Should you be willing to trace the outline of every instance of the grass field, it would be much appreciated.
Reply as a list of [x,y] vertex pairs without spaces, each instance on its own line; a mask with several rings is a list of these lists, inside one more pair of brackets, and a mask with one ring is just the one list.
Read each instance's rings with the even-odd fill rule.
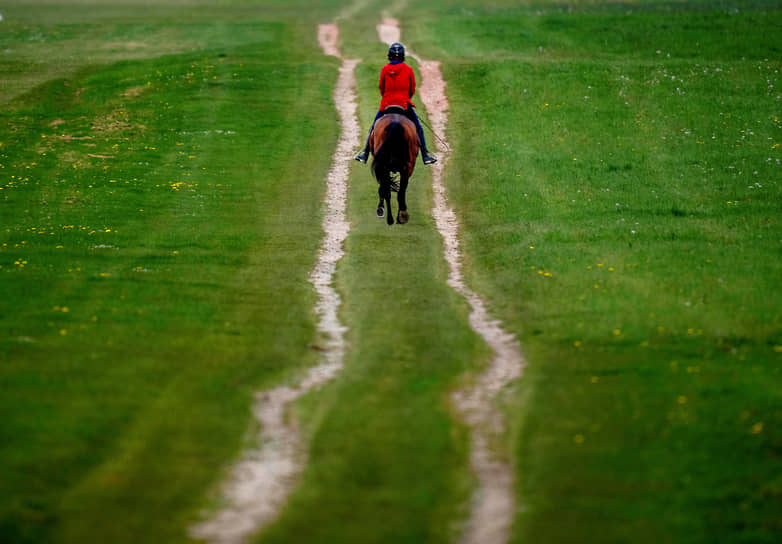
[[413,45],[442,60],[454,106],[451,136],[456,151],[451,169],[452,189],[463,219],[474,285],[489,297],[499,315],[520,335],[530,362],[516,406],[510,407],[523,513],[519,515],[514,542],[776,542],[782,535],[780,367],[782,356],[780,281],[782,277],[782,199],[780,67],[780,4],[764,2],[675,4],[647,2],[628,5],[543,6],[493,9],[448,3],[434,25],[413,17],[403,23],[416,29]]
[[[0,481],[0,541],[9,542],[184,541],[186,524],[205,503],[206,492],[238,449],[250,424],[251,393],[314,361],[313,293],[307,279],[321,235],[319,215],[323,176],[336,138],[330,96],[335,63],[320,56],[310,24],[289,20],[241,20],[244,11],[229,12],[228,22],[176,2],[140,18],[134,9],[60,3],[49,8],[40,24],[37,5],[20,4],[4,12],[2,48],[25,53],[3,55],[2,77],[20,88],[4,103],[0,155],[2,221],[0,351],[2,477]],[[34,83],[25,67],[36,57],[53,79]],[[304,148],[311,157],[291,170],[290,160]],[[121,44],[137,42],[135,58],[127,61]],[[68,13],[74,21],[53,23],[59,13]],[[179,23],[178,8],[189,22]]]
[[[780,81],[782,3],[757,0],[709,2],[434,2],[388,8],[401,22],[403,41],[424,58],[441,60],[451,105],[448,136],[453,152],[445,179],[461,222],[469,282],[522,343],[528,365],[506,408],[520,505],[511,542],[778,542],[782,537],[782,326],[782,103]],[[51,1],[13,1],[1,7],[0,42],[0,542],[179,542],[210,503],[217,485],[252,433],[252,394],[290,379],[318,359],[313,289],[307,280],[320,239],[322,187],[337,137],[332,91],[339,62],[320,53],[315,24],[334,20],[348,2]],[[348,208],[352,228],[336,278],[349,345],[343,373],[334,383],[304,398],[296,409],[310,445],[308,466],[282,517],[259,535],[257,542],[390,543],[455,542],[474,481],[468,469],[468,431],[453,416],[447,397],[465,371],[480,369],[489,352],[467,325],[467,306],[445,284],[447,269],[432,218],[428,171],[420,164],[410,188],[411,225],[389,228],[374,218],[375,184],[364,166],[353,170]],[[362,129],[368,127],[377,106],[376,76],[386,54],[373,29],[386,4],[361,2],[339,23],[344,56],[364,59],[357,69]]]

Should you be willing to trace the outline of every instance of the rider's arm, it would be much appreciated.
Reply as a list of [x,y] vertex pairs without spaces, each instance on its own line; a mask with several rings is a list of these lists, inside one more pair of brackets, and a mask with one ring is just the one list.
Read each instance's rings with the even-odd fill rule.
[[378,87],[382,96],[385,92],[385,69],[382,69],[380,74],[379,83]]

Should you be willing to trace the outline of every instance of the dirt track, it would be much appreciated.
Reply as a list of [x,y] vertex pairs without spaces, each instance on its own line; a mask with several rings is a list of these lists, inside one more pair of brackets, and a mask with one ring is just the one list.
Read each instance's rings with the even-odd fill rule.
[[[434,196],[433,214],[438,230],[443,237],[445,257],[449,265],[448,284],[468,301],[472,309],[469,319],[472,328],[482,337],[492,350],[493,357],[489,365],[470,386],[453,393],[454,403],[471,429],[472,439],[471,464],[478,480],[478,487],[474,494],[470,518],[467,522],[462,540],[463,544],[503,544],[508,541],[511,526],[516,510],[513,468],[492,450],[492,442],[504,429],[503,419],[496,405],[498,397],[506,386],[521,376],[524,364],[517,339],[503,330],[499,321],[492,319],[484,301],[465,284],[462,273],[462,258],[459,242],[459,225],[455,212],[448,204],[444,175],[449,149],[446,139],[448,101],[439,62],[425,60],[411,52],[407,52],[419,63],[422,76],[419,93],[428,114],[434,133],[440,136],[438,148],[440,159],[432,168]],[[388,44],[401,40],[398,20],[386,18],[377,27],[379,39]]]
[[[327,191],[325,199],[323,227],[325,235],[310,279],[318,296],[315,311],[319,318],[318,329],[326,338],[321,362],[310,370],[298,384],[278,387],[258,394],[254,413],[261,427],[257,448],[245,453],[242,460],[236,465],[222,491],[225,505],[209,519],[191,529],[192,536],[219,544],[238,544],[247,541],[251,535],[278,516],[306,463],[306,452],[295,423],[287,423],[285,417],[287,408],[300,397],[332,380],[342,368],[345,348],[344,329],[336,315],[341,299],[331,284],[337,263],[343,255],[342,245],[350,229],[346,218],[347,180],[354,150],[359,144],[359,126],[357,121],[354,70],[358,60],[343,60],[335,91],[335,101],[340,117],[341,132],[331,168],[327,177]],[[319,25],[318,40],[325,54],[341,58],[338,48],[338,29],[336,24]]]
[[[353,153],[360,143],[360,129],[357,121],[354,70],[359,61],[342,59],[334,100],[340,116],[341,133],[327,180],[323,227],[325,235],[311,279],[319,298],[315,310],[319,318],[318,330],[327,338],[321,363],[311,369],[299,383],[258,393],[255,415],[262,428],[257,448],[245,453],[222,490],[225,505],[209,519],[192,528],[191,536],[222,544],[236,544],[247,541],[251,535],[278,516],[306,463],[306,453],[296,426],[285,422],[285,410],[299,397],[333,379],[342,367],[345,348],[344,328],[338,320],[339,296],[332,286],[336,265],[343,254],[342,245],[350,230],[346,218],[347,182]],[[443,177],[449,151],[446,140],[448,102],[439,62],[425,60],[410,52],[419,64],[422,76],[419,94],[427,110],[433,131],[441,138],[437,146],[440,159],[432,168],[434,196],[433,215],[444,242],[444,254],[449,266],[448,284],[468,301],[472,309],[469,320],[472,327],[492,349],[493,357],[487,368],[467,387],[453,393],[453,402],[470,428],[472,436],[471,464],[478,481],[462,540],[466,544],[503,544],[507,542],[516,507],[514,497],[512,468],[493,451],[491,445],[504,428],[504,422],[495,404],[499,395],[508,384],[521,376],[524,363],[516,339],[502,330],[499,322],[491,318],[484,301],[465,284],[462,273],[459,226],[454,210],[449,206]],[[338,28],[335,23],[318,27],[318,39],[324,54],[342,58],[338,49]],[[379,40],[388,43],[401,40],[398,20],[386,18],[377,27]]]

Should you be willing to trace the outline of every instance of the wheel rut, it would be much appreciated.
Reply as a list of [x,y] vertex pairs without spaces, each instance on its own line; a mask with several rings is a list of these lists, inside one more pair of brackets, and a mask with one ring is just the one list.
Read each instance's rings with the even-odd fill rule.
[[[494,353],[489,365],[470,385],[453,393],[452,401],[471,431],[471,466],[479,483],[473,495],[470,514],[460,542],[464,544],[504,544],[508,541],[513,520],[518,508],[515,498],[513,468],[507,460],[510,454],[500,455],[497,444],[505,426],[502,415],[497,405],[503,389],[521,376],[525,365],[518,340],[503,329],[500,321],[492,318],[484,300],[466,285],[462,270],[462,256],[459,239],[459,222],[453,209],[448,203],[444,174],[450,151],[446,139],[448,102],[439,62],[426,60],[408,51],[419,64],[422,77],[419,94],[428,114],[434,134],[438,135],[439,161],[432,166],[434,202],[432,211],[437,228],[443,238],[445,258],[449,267],[448,285],[465,298],[471,308],[469,319],[470,325],[484,340]],[[400,26],[396,19],[384,18],[377,28],[380,41],[390,44],[401,40]]]
[[315,312],[319,319],[318,330],[326,339],[320,362],[315,366],[296,384],[281,386],[257,393],[254,414],[261,428],[256,447],[245,453],[222,486],[222,506],[207,519],[191,528],[191,537],[219,544],[240,544],[248,541],[251,536],[278,517],[307,462],[306,450],[295,421],[286,421],[286,411],[298,398],[332,380],[342,370],[345,349],[344,328],[337,317],[341,298],[332,285],[337,263],[344,254],[343,243],[350,229],[346,216],[347,182],[354,149],[360,144],[354,71],[358,61],[341,58],[338,47],[338,28],[336,24],[325,24],[318,27],[318,40],[324,54],[342,59],[334,96],[340,120],[340,134],[332,164],[326,180],[327,187],[324,205],[323,229],[325,234],[310,278],[318,297]]

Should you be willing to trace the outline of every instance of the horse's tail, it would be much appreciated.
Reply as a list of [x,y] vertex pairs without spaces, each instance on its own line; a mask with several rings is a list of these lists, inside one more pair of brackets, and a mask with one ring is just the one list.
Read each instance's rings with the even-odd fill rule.
[[[373,160],[371,166],[372,173],[379,183],[391,183],[391,172],[397,172],[404,168],[408,155],[408,144],[405,137],[405,129],[401,122],[397,121],[393,121],[387,126],[385,137],[381,145],[373,154]],[[402,163],[397,165],[401,159]]]

